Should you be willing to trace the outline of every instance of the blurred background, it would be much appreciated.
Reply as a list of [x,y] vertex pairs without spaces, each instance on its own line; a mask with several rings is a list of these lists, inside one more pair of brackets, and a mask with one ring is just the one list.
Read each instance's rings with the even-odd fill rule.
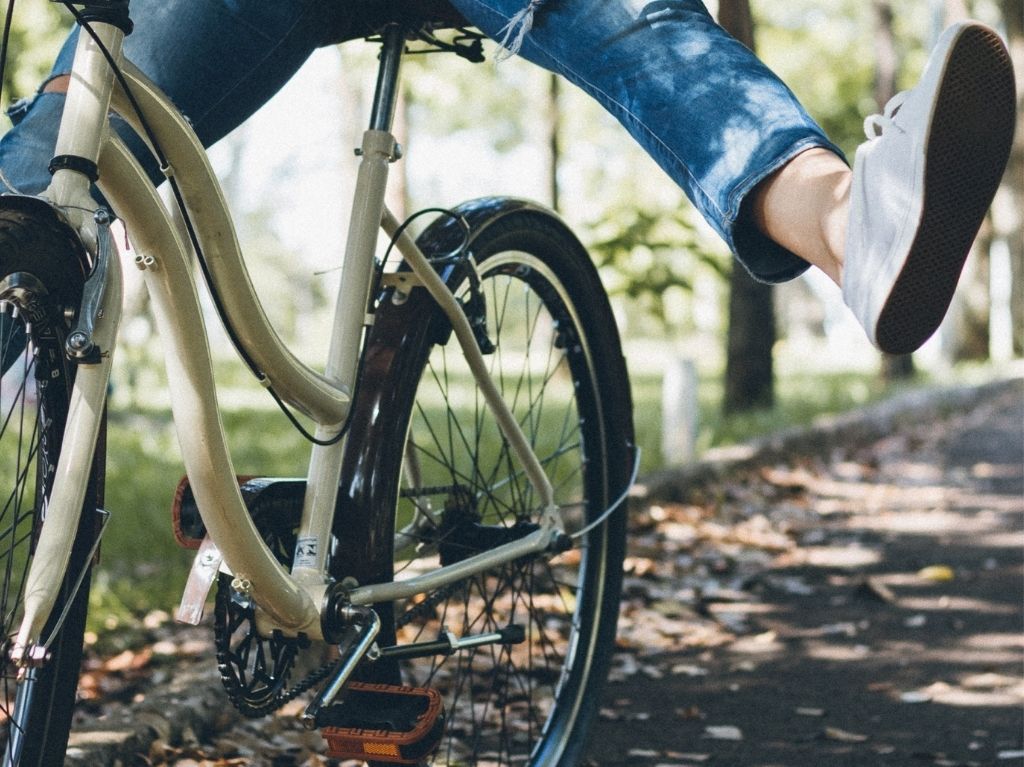
[[[976,243],[958,297],[939,333],[913,356],[885,357],[871,348],[831,282],[814,273],[773,289],[751,282],[678,190],[608,115],[575,88],[516,58],[495,64],[490,42],[487,63],[474,66],[452,56],[409,56],[396,130],[406,157],[393,166],[391,207],[401,218],[427,206],[450,206],[477,196],[503,194],[531,198],[556,208],[589,248],[613,297],[632,376],[643,473],[695,459],[708,449],[850,409],[909,387],[951,385],[1003,376],[1024,354],[1024,130],[1018,128],[1012,164]],[[318,331],[330,321],[357,160],[353,152],[367,121],[377,48],[359,41],[318,51],[287,87],[252,120],[212,149],[211,156],[233,210],[252,278],[280,334],[311,363],[323,358],[328,338]],[[1024,70],[1023,0],[789,0],[722,0],[707,4],[720,21],[776,70],[849,157],[863,138],[862,119],[917,80],[933,42],[948,23],[970,15],[997,27],[1011,46],[1019,81]],[[192,555],[176,548],[170,530],[170,501],[183,470],[170,418],[161,344],[147,316],[145,292],[138,283],[130,296],[111,392],[107,506],[114,514],[94,592],[93,631],[129,626],[154,606],[172,614]],[[220,384],[220,398],[239,473],[298,477],[305,473],[305,443],[239,363],[212,312],[208,318]],[[68,19],[53,3],[20,3],[15,14],[3,95],[6,103],[35,91],[65,34]]]

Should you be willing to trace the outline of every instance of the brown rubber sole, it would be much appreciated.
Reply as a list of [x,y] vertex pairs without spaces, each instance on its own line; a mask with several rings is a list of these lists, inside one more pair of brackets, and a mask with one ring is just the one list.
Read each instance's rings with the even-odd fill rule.
[[973,26],[962,32],[951,51],[939,89],[925,154],[924,196],[921,223],[906,261],[879,316],[875,334],[879,349],[894,354],[913,352],[934,333],[948,309],[966,259],[1003,174],[1010,151],[1015,121],[1015,90],[1012,66],[1005,46],[993,31]]

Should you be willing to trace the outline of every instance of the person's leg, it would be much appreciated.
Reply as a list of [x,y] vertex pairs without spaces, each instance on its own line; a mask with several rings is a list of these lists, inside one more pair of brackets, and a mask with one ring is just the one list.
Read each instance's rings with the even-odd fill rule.
[[[190,120],[203,144],[209,147],[258,109],[293,75],[315,48],[344,37],[345,17],[343,4],[332,0],[240,0],[236,2],[194,2],[190,0],[133,0],[131,10],[136,29],[125,39],[124,54],[150,76]],[[0,183],[4,190],[33,194],[41,192],[50,181],[46,167],[52,154],[77,34],[77,30],[67,41],[40,93],[15,105],[10,112],[16,126],[0,139]],[[139,139],[121,124],[118,128],[155,182],[161,180],[158,169]]]
[[[790,279],[808,268],[808,260],[767,236],[755,225],[744,202],[753,188],[810,148],[826,152],[842,165],[840,153],[800,105],[789,89],[746,48],[719,27],[699,0],[545,0],[535,4],[532,27],[523,39],[522,56],[573,81],[610,111],[683,190],[756,278],[769,282]],[[527,0],[452,0],[462,13],[489,35],[501,40],[504,28],[527,4]]]
[[751,192],[749,209],[753,222],[765,235],[820,269],[839,286],[841,281],[849,207],[849,200],[852,172],[845,162],[833,153],[823,149],[812,149],[798,155],[755,187]]
[[1013,74],[1005,48],[993,31],[976,24],[949,30],[937,47],[927,71],[902,108],[872,122],[886,130],[860,147],[853,174],[784,85],[716,25],[697,0],[533,0],[452,0],[464,14],[498,39],[530,8],[533,28],[522,39],[522,55],[580,84],[617,116],[686,192],[755,277],[770,282],[791,278],[810,262],[835,280],[872,342],[890,353],[912,351],[932,334],[945,314],[969,248],[998,184],[1008,156],[1014,121]]
[[806,152],[756,188],[751,196],[751,209],[761,230],[823,269],[843,290],[844,299],[863,326],[870,340],[883,350],[899,354],[915,350],[938,328],[950,303],[966,257],[1000,181],[1009,155],[1015,120],[1014,78],[1007,50],[995,31],[970,21],[948,29],[939,40],[917,87],[894,98],[883,114],[869,117],[865,124],[868,140],[858,149],[852,174],[832,158]]

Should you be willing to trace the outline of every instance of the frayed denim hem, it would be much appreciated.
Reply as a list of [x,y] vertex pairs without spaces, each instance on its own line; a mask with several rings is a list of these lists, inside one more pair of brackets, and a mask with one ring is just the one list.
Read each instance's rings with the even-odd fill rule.
[[810,268],[810,263],[772,240],[762,233],[753,222],[746,204],[750,193],[759,183],[804,151],[814,148],[823,148],[833,152],[845,162],[846,158],[839,148],[822,135],[815,134],[796,141],[786,150],[778,155],[774,161],[746,179],[743,184],[734,191],[737,212],[724,222],[724,234],[726,241],[736,258],[757,281],[770,284],[776,284],[794,279]]

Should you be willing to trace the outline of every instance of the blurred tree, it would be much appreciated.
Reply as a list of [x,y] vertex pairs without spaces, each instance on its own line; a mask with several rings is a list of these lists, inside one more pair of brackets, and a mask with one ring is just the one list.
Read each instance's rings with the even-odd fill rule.
[[[3,96],[0,106],[4,109],[15,100],[35,92],[44,78],[48,74],[59,49],[70,28],[70,16],[55,4],[47,2],[17,3],[10,19],[10,34],[3,78]],[[3,23],[7,24],[7,9],[5,5]]]
[[1024,356],[1024,0],[1001,0],[999,6],[1016,75],[1017,109],[1017,124],[1009,166],[1005,174],[1002,188],[993,208],[993,224],[996,238],[1005,245],[1011,276],[1010,317],[1012,353]]
[[560,133],[561,135],[560,78],[556,75],[550,74],[548,78],[548,103],[546,127],[548,134],[549,162],[548,166],[550,195],[548,201],[552,209],[556,211],[560,209],[561,198],[558,175],[561,153]]
[[[835,0],[827,5],[817,0],[791,0],[787,3],[757,2],[753,4],[758,54],[792,89],[809,112],[838,146],[849,155],[864,140],[863,115],[874,110],[872,91],[874,79],[873,54],[873,22],[870,4],[857,0]],[[920,2],[902,6],[898,26],[913,29],[924,23],[919,12]]]
[[701,245],[694,227],[680,211],[642,209],[629,203],[619,208],[605,211],[600,224],[596,226],[589,248],[595,259],[609,294],[628,298],[630,303],[652,316],[667,330],[672,328],[664,300],[670,288],[679,288],[688,291],[693,290],[695,273],[702,265],[724,279],[728,279],[729,269],[721,254],[712,253]]
[[[897,76],[900,66],[900,59],[893,25],[894,17],[892,3],[888,0],[872,0],[871,4],[874,18],[874,60],[875,64],[874,97],[879,113],[897,91]],[[909,354],[894,355],[882,354],[882,377],[888,381],[910,378],[914,373],[913,357]]]
[[[726,364],[724,386],[723,410],[727,413],[740,412],[772,406],[774,402],[773,348],[776,336],[772,286],[756,282],[740,264],[734,263],[730,277]],[[718,18],[723,27],[750,49],[754,50],[754,26],[749,0],[720,0]]]

